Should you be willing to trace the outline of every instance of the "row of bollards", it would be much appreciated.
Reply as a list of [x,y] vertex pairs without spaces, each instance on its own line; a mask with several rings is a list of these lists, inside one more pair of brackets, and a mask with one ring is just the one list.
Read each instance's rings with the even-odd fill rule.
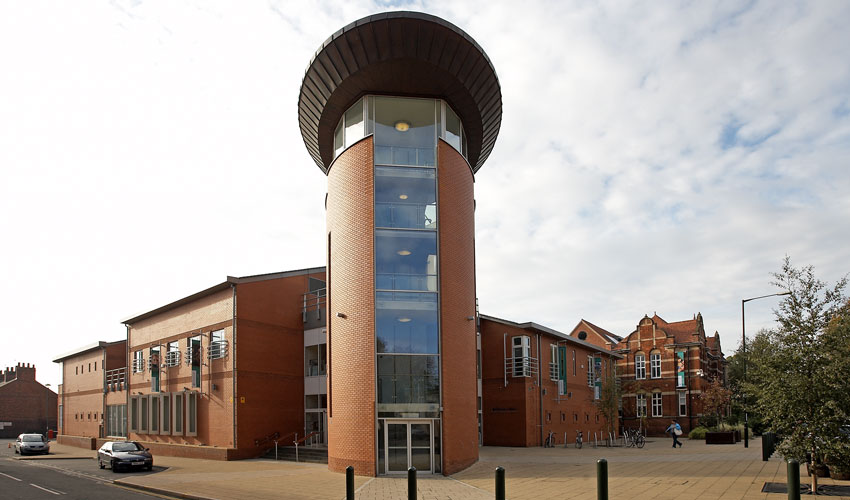
[[[790,459],[787,466],[787,488],[788,500],[800,500],[800,485],[799,464],[798,460]],[[608,500],[609,493],[608,488],[608,464],[606,459],[598,459],[597,464],[597,500]],[[505,500],[505,469],[500,466],[495,469],[495,500]],[[415,467],[409,467],[408,472],[408,500],[417,500],[417,479]],[[346,500],[354,500],[354,467],[349,465],[346,469]]]

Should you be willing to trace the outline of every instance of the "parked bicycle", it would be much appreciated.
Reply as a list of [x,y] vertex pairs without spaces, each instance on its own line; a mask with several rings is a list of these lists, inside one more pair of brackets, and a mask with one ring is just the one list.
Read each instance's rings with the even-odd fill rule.
[[549,448],[554,447],[555,443],[555,437],[554,432],[550,430],[548,435],[546,439],[544,441],[544,448]]
[[575,446],[578,450],[582,448],[582,443],[583,439],[582,431],[577,431],[577,434],[575,442]]
[[633,429],[625,429],[623,433],[623,437],[626,447],[632,447],[643,448],[645,442],[645,438],[639,430]]

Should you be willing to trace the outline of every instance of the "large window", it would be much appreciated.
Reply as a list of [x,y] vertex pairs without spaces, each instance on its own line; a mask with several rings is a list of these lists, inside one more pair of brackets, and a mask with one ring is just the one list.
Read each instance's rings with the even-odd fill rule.
[[377,329],[377,352],[385,353],[439,354],[438,324],[438,312],[437,293],[427,293],[378,292],[377,297],[376,325]]
[[144,354],[142,350],[138,350],[133,353],[133,357],[132,366],[133,373],[140,373],[144,371]]
[[225,329],[222,329],[211,332],[210,336],[211,340],[208,352],[208,357],[211,359],[220,359],[227,356],[228,350],[227,340],[225,340]]
[[186,357],[188,366],[191,366],[191,387],[195,388],[200,387],[201,377],[201,336],[197,335],[187,339],[187,353]]
[[439,403],[439,375],[438,356],[424,355],[379,355],[378,360],[378,399],[380,404],[402,404]]
[[652,392],[652,417],[659,417],[663,416],[662,403],[662,394],[659,392]]
[[127,437],[127,406],[126,405],[108,405],[106,408],[106,435],[108,436]]
[[164,363],[166,367],[175,367],[179,365],[180,360],[180,356],[179,345],[178,341],[172,341],[167,344],[167,349],[165,357],[165,363]]
[[305,347],[305,376],[320,376],[326,374],[327,344],[323,343],[317,345],[313,345]]
[[430,231],[407,231],[378,229],[375,236],[376,286],[378,290],[401,290],[436,291],[437,285],[437,253],[436,232]]
[[687,416],[687,393],[684,391],[678,391],[678,398],[679,416]]
[[437,225],[435,170],[427,168],[406,168],[377,166],[375,170],[375,227],[392,228],[421,229],[436,229]]
[[655,379],[661,378],[661,357],[660,353],[650,353],[650,378]]
[[374,103],[375,125],[375,165],[435,166],[436,126],[436,101],[432,99],[410,99],[387,97],[375,97],[370,100]]
[[531,377],[530,345],[530,336],[517,336],[512,338],[513,364],[513,377]]
[[558,346],[554,344],[550,344],[550,357],[549,370],[550,380],[555,381],[559,380],[559,365],[558,350]]
[[647,408],[646,393],[638,393],[636,396],[636,414],[639,418],[647,415]]
[[151,376],[151,392],[160,392],[160,350],[161,350],[159,346],[154,346],[150,348],[150,353],[149,364]]
[[639,380],[645,379],[646,377],[645,357],[644,354],[635,354],[635,378]]

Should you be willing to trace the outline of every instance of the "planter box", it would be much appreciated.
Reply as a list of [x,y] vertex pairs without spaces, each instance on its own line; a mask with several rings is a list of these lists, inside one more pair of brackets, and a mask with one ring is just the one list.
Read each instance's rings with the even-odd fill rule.
[[706,444],[735,444],[735,433],[732,431],[718,431],[714,432],[706,432]]
[[850,467],[836,468],[834,466],[830,466],[829,469],[830,475],[833,479],[840,480],[850,480]]

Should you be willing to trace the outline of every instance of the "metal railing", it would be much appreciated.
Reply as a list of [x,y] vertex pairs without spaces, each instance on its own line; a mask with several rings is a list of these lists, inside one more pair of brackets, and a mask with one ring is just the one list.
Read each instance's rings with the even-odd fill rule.
[[226,357],[228,353],[228,340],[215,340],[209,345],[207,353],[208,359],[220,359]]
[[145,364],[144,358],[134,358],[132,362],[132,368],[134,373],[144,372]]
[[537,375],[539,370],[537,358],[527,356],[523,357],[511,357],[505,358],[505,372],[507,376],[516,377],[533,377]]
[[165,367],[174,367],[179,365],[180,361],[180,357],[181,355],[180,351],[168,351],[165,356]]
[[307,323],[308,317],[308,313],[315,312],[316,320],[321,319],[321,312],[326,308],[327,294],[327,288],[322,288],[317,290],[305,293],[302,296],[302,321]]
[[105,381],[104,392],[124,390],[124,385],[126,381],[126,367],[122,367],[117,369],[107,370],[105,373]]

